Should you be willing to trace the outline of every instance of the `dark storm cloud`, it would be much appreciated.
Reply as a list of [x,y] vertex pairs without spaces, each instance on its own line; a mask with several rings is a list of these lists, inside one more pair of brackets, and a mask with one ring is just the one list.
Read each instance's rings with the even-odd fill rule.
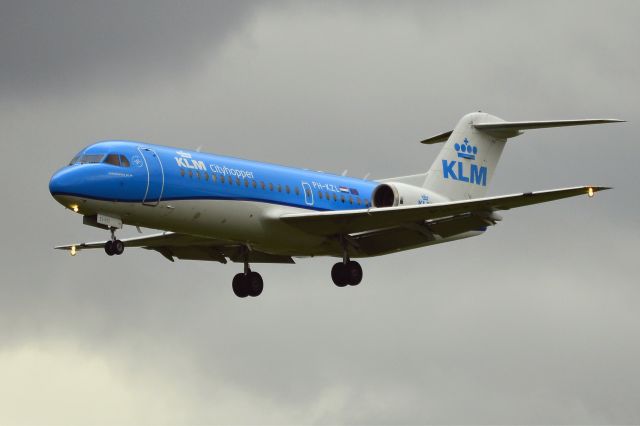
[[0,10],[0,95],[25,96],[37,94],[41,96],[50,92],[69,95],[83,89],[102,90],[107,91],[117,85],[131,88],[157,78],[162,79],[167,84],[182,74],[189,74],[205,54],[211,53],[232,31],[238,30],[253,13],[255,1],[180,1],[161,0],[150,3],[124,0],[105,1],[93,0],[31,1],[3,1]]

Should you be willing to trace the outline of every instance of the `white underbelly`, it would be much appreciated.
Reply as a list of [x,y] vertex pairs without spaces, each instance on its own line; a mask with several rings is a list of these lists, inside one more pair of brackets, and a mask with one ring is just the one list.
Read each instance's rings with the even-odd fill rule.
[[158,205],[150,206],[139,203],[129,203],[94,200],[83,200],[81,204],[81,214],[92,214],[101,213],[119,217],[126,224],[195,235],[249,244],[256,249],[274,254],[305,255],[317,254],[326,250],[326,238],[305,233],[278,220],[281,214],[305,212],[309,210],[252,201],[220,200],[185,200],[161,201]]

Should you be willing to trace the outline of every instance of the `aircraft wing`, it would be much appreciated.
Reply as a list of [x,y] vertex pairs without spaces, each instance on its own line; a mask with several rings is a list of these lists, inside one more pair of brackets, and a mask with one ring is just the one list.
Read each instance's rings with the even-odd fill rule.
[[[156,234],[131,238],[121,240],[127,248],[138,247],[159,252],[166,258],[172,261],[176,258],[186,260],[202,260],[217,261],[221,263],[227,263],[227,258],[233,262],[244,262],[245,256],[244,246],[233,242],[185,234],[169,232],[164,232]],[[291,257],[271,254],[252,250],[245,253],[250,263],[295,263]],[[107,240],[95,242],[71,244],[58,246],[54,249],[70,250],[72,254],[84,249],[102,249]]]
[[596,192],[608,189],[607,187],[595,187],[582,186],[576,187],[524,193],[432,204],[366,209],[307,213],[286,214],[280,217],[282,221],[312,234],[329,236],[339,234],[346,235],[415,223],[473,213],[486,213],[498,210],[503,210],[551,201],[585,194],[592,195]]

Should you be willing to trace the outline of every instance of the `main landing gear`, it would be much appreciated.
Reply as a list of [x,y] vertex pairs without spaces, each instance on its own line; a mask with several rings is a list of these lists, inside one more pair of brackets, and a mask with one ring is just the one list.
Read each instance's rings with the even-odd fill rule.
[[111,234],[111,239],[106,242],[104,248],[106,254],[110,256],[117,255],[121,255],[124,250],[124,243],[120,240],[116,239],[115,232],[115,228],[110,228]]
[[234,293],[237,297],[244,298],[248,296],[255,297],[259,296],[263,290],[263,280],[260,274],[250,270],[248,262],[245,260],[244,267],[244,272],[235,275],[232,282],[232,288]]
[[363,273],[362,269],[359,263],[349,259],[346,242],[343,242],[343,261],[333,265],[331,272],[332,279],[335,285],[339,287],[344,287],[347,285],[356,286],[362,281]]

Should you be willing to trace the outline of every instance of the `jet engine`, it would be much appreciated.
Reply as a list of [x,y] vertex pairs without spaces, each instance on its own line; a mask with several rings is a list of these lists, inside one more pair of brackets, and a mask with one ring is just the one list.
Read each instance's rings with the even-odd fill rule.
[[375,207],[391,207],[401,205],[407,205],[426,204],[429,200],[428,191],[423,188],[403,183],[395,182],[379,184],[374,190],[372,194],[372,205]]

